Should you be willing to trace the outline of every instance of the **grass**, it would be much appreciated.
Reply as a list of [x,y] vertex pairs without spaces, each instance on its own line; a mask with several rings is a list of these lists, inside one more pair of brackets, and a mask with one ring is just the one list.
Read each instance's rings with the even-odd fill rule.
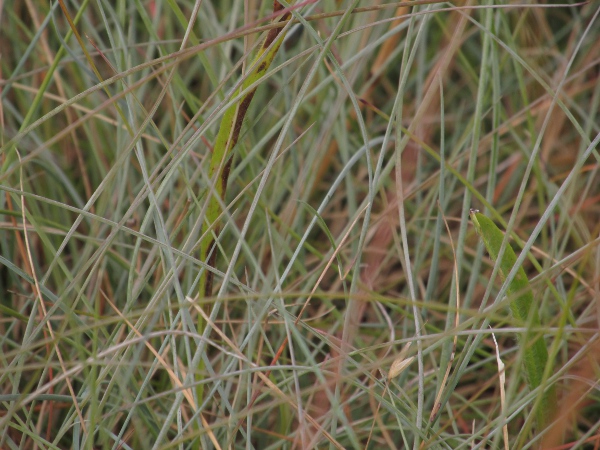
[[[493,2],[457,3],[297,2],[289,11],[294,21],[283,28],[284,42],[259,78],[252,69],[258,50],[279,19],[270,1],[89,1],[68,3],[16,2],[12,8],[0,6],[1,165],[0,188],[0,448],[453,448],[596,448],[600,434],[600,399],[598,393],[600,306],[599,60],[598,4],[542,5]],[[529,280],[540,327],[511,315],[509,306],[517,296],[485,250],[468,218],[470,207],[479,209],[510,235],[517,261]],[[213,160],[218,133],[228,115],[256,87],[232,154],[227,187],[219,186]],[[529,390],[523,364],[530,344],[542,339],[550,355],[541,386]],[[548,425],[536,423],[536,410],[544,406],[544,391],[555,390],[559,404],[542,414],[554,417]],[[215,239],[214,262],[205,254]]]

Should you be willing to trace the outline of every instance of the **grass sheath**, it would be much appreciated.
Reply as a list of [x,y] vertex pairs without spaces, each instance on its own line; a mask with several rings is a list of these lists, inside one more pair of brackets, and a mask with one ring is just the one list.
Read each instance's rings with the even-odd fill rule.
[[[510,308],[514,317],[526,325],[528,329],[535,328],[540,329],[540,321],[537,308],[533,307],[534,299],[532,290],[524,269],[520,267],[508,288],[507,295],[513,299],[510,303]],[[542,385],[545,368],[548,363],[548,352],[542,336],[534,337],[535,332],[529,331],[519,340],[524,347],[524,367],[529,389],[534,390]],[[498,264],[498,258],[504,235],[491,219],[475,210],[471,210],[470,217],[475,227],[477,234],[481,237],[492,260]],[[548,387],[543,394],[536,413],[539,428],[548,424],[556,405],[555,391],[552,387]],[[512,246],[507,244],[499,265],[499,269],[502,280],[504,281],[516,263],[517,258]]]

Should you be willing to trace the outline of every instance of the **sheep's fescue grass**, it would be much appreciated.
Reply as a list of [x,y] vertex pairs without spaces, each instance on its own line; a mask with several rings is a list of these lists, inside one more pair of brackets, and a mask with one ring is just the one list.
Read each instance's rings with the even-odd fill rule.
[[[239,87],[251,88],[250,66],[273,23],[271,1],[149,1],[64,3],[82,41],[77,40],[59,3],[17,2],[0,10],[1,147],[0,200],[0,448],[480,448],[593,447],[600,424],[600,402],[597,385],[600,315],[599,105],[600,24],[598,4],[547,7],[480,2],[475,9],[446,3],[392,4],[380,9],[371,2],[297,2],[282,45],[255,92],[236,146],[218,222],[214,268],[200,257],[209,204],[216,194],[209,168],[219,126],[225,112],[240,99]],[[468,219],[470,207],[478,208],[506,230],[529,282],[541,325],[524,330],[528,323],[511,315],[509,306],[519,294],[503,282]],[[553,365],[543,376],[547,389],[555,389],[559,402],[545,413],[556,421],[544,427],[535,423],[535,409],[547,407],[542,388],[528,389],[522,361],[527,358],[526,333],[543,341]],[[506,401],[502,405],[493,331],[506,372]],[[211,296],[197,295],[206,270],[215,274]],[[404,370],[388,377],[392,364]],[[202,338],[198,322],[209,324]]]

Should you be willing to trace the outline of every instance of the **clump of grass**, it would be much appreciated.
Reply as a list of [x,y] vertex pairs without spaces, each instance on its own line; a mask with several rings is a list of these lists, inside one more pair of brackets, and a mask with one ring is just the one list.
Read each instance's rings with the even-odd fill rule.
[[[0,448],[323,448],[410,447],[414,448],[585,447],[599,430],[598,398],[594,390],[598,333],[598,166],[598,5],[455,5],[426,1],[371,5],[354,2],[275,2],[239,2],[151,2],[19,3],[0,12],[1,165],[0,182],[0,355]],[[523,255],[512,265],[527,276],[543,330],[506,313],[513,294],[491,278],[494,268],[468,219],[470,207],[486,209],[517,241]],[[528,332],[547,349],[554,367],[543,374],[546,387],[556,392],[559,415],[553,423],[534,427],[536,411],[548,409],[538,391],[527,389],[527,348],[514,337]],[[506,378],[506,404],[499,403],[500,380],[492,334],[496,336]]]

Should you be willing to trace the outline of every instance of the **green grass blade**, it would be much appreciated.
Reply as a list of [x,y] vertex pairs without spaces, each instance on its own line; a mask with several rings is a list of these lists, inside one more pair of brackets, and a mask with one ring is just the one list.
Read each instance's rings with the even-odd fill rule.
[[[475,210],[471,210],[470,215],[472,221],[478,234],[482,239],[491,258],[499,267],[501,277],[504,281],[515,265],[517,260],[516,254],[510,244],[506,245],[503,254],[501,251],[504,235],[492,220]],[[516,275],[508,286],[507,295],[513,299],[510,303],[510,308],[513,316],[530,328],[540,328],[540,320],[537,310],[534,306],[534,296],[529,282],[522,265],[518,270]],[[525,345],[524,354],[524,366],[529,387],[532,391],[541,386],[543,382],[545,368],[548,362],[548,352],[542,337],[537,337],[530,343],[532,332],[527,332],[525,336],[521,338],[521,344]],[[539,403],[537,412],[538,426],[543,427],[551,418],[556,401],[553,388],[548,388]]]

